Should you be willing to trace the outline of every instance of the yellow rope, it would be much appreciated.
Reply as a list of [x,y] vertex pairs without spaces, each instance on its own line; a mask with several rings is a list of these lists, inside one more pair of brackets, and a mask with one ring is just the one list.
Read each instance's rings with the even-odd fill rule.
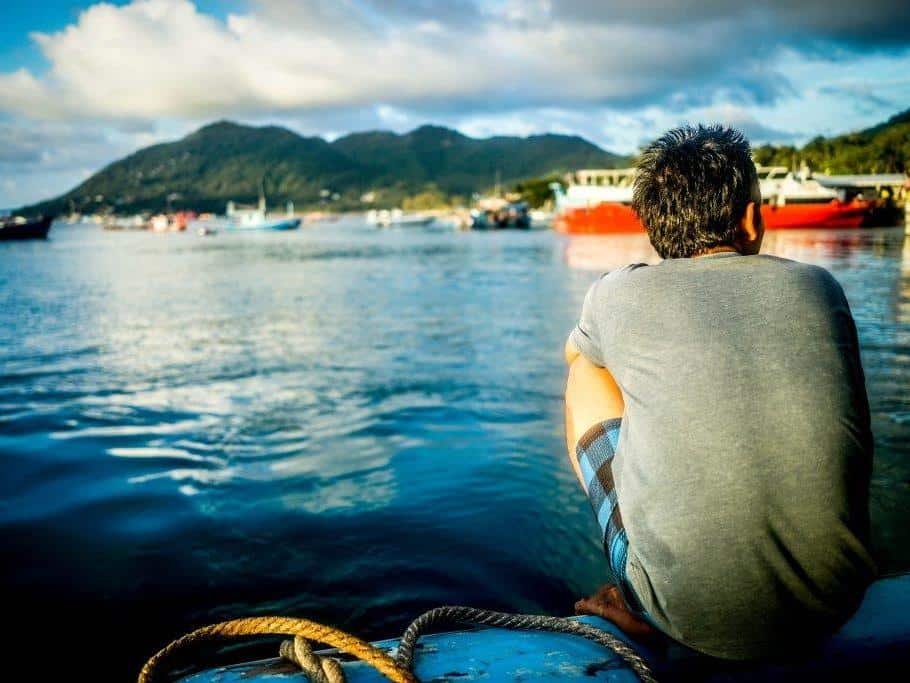
[[390,680],[396,683],[416,683],[417,680],[411,672],[398,665],[388,654],[370,644],[340,630],[301,618],[271,617],[252,617],[218,623],[201,628],[173,641],[147,661],[139,674],[138,683],[153,683],[163,662],[179,650],[202,641],[260,635],[276,635],[299,636],[334,647],[371,665]]
[[318,655],[314,653],[308,640],[298,634],[293,641],[288,640],[281,642],[280,653],[281,657],[295,663],[307,676],[311,683],[346,683],[346,677],[340,663],[331,657]]

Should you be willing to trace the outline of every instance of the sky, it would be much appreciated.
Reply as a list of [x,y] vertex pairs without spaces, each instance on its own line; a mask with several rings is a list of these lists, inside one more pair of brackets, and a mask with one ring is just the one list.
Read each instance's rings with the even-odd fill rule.
[[684,122],[721,122],[740,127],[754,142],[801,143],[814,136],[836,134],[871,126],[910,106],[910,28],[903,0],[775,0],[740,3],[717,0],[142,0],[120,2],[4,0],[0,32],[0,207],[13,207],[62,194],[105,165],[146,145],[178,138],[215,119],[283,125],[302,134],[334,138],[352,131],[382,129],[405,132],[427,122],[453,127],[470,136],[525,135],[546,132],[578,134],[613,152],[632,153],[664,130]]

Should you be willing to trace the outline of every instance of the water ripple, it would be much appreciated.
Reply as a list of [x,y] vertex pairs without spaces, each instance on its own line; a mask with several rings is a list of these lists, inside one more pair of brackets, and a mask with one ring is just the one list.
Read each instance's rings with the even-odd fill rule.
[[[567,613],[576,597],[605,578],[597,529],[564,457],[560,400],[564,380],[559,351],[593,277],[622,263],[654,259],[653,249],[640,237],[568,240],[551,233],[474,234],[367,230],[363,225],[339,224],[282,235],[113,235],[89,228],[56,228],[48,244],[0,249],[0,279],[0,512],[2,584],[14,595],[62,614],[90,613],[109,634],[131,623],[130,638],[96,666],[98,677],[122,680],[134,674],[140,660],[176,632],[221,617],[270,612],[306,614],[372,636],[389,635],[420,610],[449,601],[536,612]],[[910,246],[900,230],[769,233],[767,251],[822,264],[842,282],[858,324],[877,441],[872,500],[876,553],[884,571],[910,567]]]

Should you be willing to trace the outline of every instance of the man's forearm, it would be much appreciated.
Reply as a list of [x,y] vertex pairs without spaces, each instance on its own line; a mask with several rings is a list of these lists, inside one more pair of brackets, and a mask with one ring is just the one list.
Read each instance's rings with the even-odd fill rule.
[[566,346],[566,359],[572,358],[568,373],[565,397],[566,442],[569,458],[577,477],[584,488],[580,468],[575,455],[578,440],[592,427],[606,420],[623,417],[624,403],[621,390],[608,370],[595,365],[582,354],[570,341]]

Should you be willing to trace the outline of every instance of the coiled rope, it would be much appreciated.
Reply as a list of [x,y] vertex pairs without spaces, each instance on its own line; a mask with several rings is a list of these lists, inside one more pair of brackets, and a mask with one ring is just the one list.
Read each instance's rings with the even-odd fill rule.
[[293,642],[287,641],[281,644],[281,656],[298,664],[314,683],[344,683],[344,675],[337,661],[314,654],[308,641],[323,643],[351,655],[373,667],[394,683],[418,683],[413,671],[415,646],[425,628],[441,623],[462,623],[512,629],[544,631],[577,635],[602,645],[620,656],[644,683],[656,683],[656,679],[645,661],[630,647],[613,635],[591,626],[570,619],[535,615],[511,614],[459,606],[443,606],[422,614],[409,625],[402,636],[394,660],[382,650],[343,631],[304,619],[279,617],[257,617],[232,620],[203,627],[173,641],[147,661],[139,674],[138,683],[155,683],[161,676],[164,663],[179,651],[201,642],[250,636],[277,635],[295,636]]
[[147,661],[139,674],[138,683],[153,683],[160,679],[164,663],[179,651],[202,642],[250,636],[279,635],[298,636],[333,647],[371,665],[390,680],[396,683],[416,683],[416,679],[411,672],[397,664],[388,654],[372,645],[340,630],[300,618],[272,617],[254,617],[221,622],[198,629],[173,641]]
[[336,660],[327,656],[321,656],[313,652],[312,647],[307,639],[299,635],[292,641],[282,641],[280,648],[280,656],[296,664],[308,677],[311,683],[346,683],[346,677],[340,663]]
[[565,618],[535,615],[512,614],[460,606],[442,606],[426,612],[415,619],[406,629],[399,643],[396,656],[397,664],[407,670],[412,670],[415,647],[418,639],[426,628],[439,623],[455,623],[481,625],[499,628],[544,631],[577,635],[597,643],[613,651],[626,662],[643,683],[656,683],[656,679],[645,661],[630,647],[621,640],[611,634],[589,625]]

